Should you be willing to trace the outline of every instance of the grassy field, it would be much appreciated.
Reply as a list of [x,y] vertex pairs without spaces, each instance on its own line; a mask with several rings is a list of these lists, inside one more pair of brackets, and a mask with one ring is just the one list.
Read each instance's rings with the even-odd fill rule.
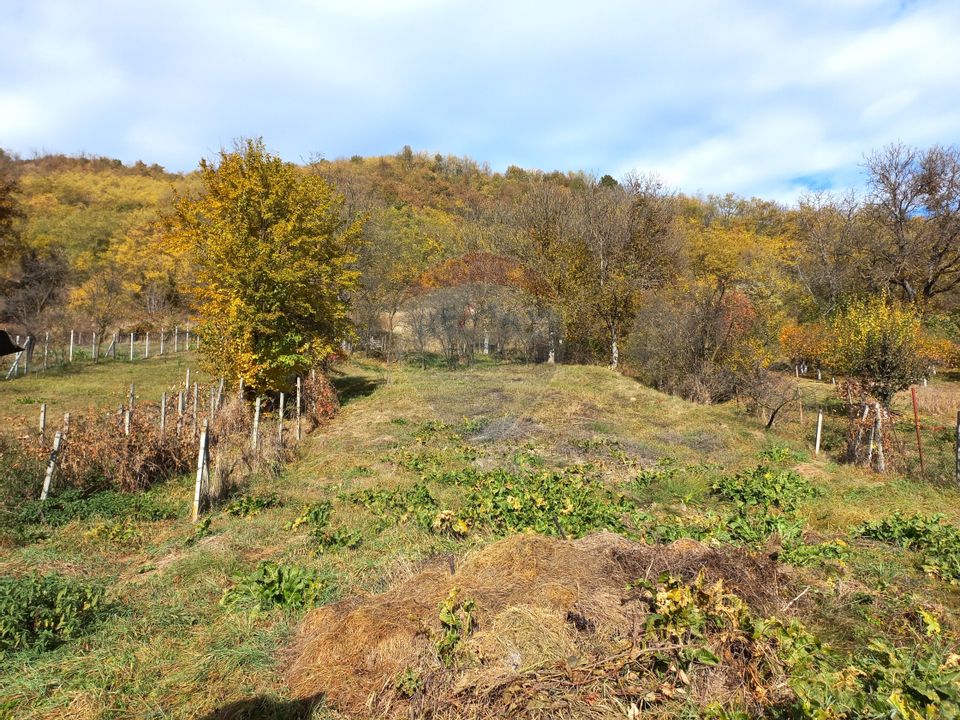
[[[103,514],[35,527],[32,540],[0,549],[0,574],[53,571],[106,584],[108,605],[103,617],[82,636],[50,649],[0,654],[0,714],[15,718],[338,718],[336,710],[322,706],[309,715],[290,697],[284,681],[288,647],[304,608],[253,609],[249,603],[222,604],[224,593],[250,577],[265,560],[315,570],[320,602],[381,592],[415,572],[421,560],[445,553],[461,558],[492,542],[500,533],[479,524],[464,537],[439,533],[382,503],[350,501],[363,491],[391,491],[424,482],[440,506],[459,513],[467,503],[464,486],[442,481],[443,474],[504,468],[511,471],[588,464],[609,488],[628,497],[637,510],[634,529],[649,540],[663,539],[678,527],[704,536],[721,529],[732,506],[712,489],[718,479],[765,464],[793,469],[820,492],[800,499],[795,510],[808,546],[840,539],[848,549],[842,561],[786,569],[803,592],[797,605],[807,626],[840,650],[856,651],[877,635],[908,643],[919,607],[939,618],[943,636],[956,642],[960,599],[954,586],[922,571],[917,554],[850,536],[851,526],[896,512],[944,513],[950,523],[960,522],[960,490],[936,476],[944,467],[954,385],[941,382],[923,392],[931,427],[925,431],[931,465],[928,479],[905,475],[877,476],[838,464],[832,459],[842,440],[842,418],[828,416],[824,454],[812,456],[814,408],[822,403],[832,412],[830,383],[802,382],[808,405],[802,427],[795,419],[769,432],[735,405],[701,407],[647,389],[628,378],[598,367],[492,365],[454,371],[353,362],[341,366],[335,379],[344,405],[335,419],[303,440],[296,457],[276,479],[254,479],[244,495],[272,499],[263,509],[220,508],[199,531],[188,519],[192,480],[175,479],[149,492],[150,502],[170,510],[167,520],[129,519]],[[149,399],[177,385],[192,358],[184,355],[131,363],[113,363],[0,384],[0,412],[7,427],[33,425],[39,402],[47,402],[52,415],[92,405],[119,405],[131,382]],[[323,552],[297,519],[309,505],[330,501],[331,522],[343,535]]]

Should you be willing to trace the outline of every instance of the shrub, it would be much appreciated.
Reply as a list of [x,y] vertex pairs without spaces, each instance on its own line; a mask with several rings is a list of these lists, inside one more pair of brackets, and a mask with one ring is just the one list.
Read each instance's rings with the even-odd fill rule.
[[227,607],[246,608],[263,611],[278,607],[289,610],[305,609],[323,604],[331,599],[335,591],[335,584],[331,578],[320,574],[315,570],[296,565],[285,565],[270,561],[262,561],[253,573],[240,579],[234,586],[226,591],[221,600],[221,604]]
[[83,634],[105,609],[105,589],[101,585],[72,579],[56,574],[40,575],[34,574],[20,577],[0,577],[0,651],[6,652],[27,649],[45,650]]

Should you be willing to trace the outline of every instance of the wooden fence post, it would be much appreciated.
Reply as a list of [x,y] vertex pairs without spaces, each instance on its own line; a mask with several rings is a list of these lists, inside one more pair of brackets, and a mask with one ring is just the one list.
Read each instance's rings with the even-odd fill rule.
[[131,430],[131,418],[132,410],[128,407],[124,413],[124,435],[129,437]]
[[302,440],[301,406],[302,404],[302,378],[298,376],[296,382],[296,438],[298,442]]
[[117,356],[117,348],[119,341],[119,332],[114,332],[113,339],[111,345],[111,355],[113,360],[116,360]]
[[259,426],[261,410],[261,397],[258,395],[255,400],[255,405],[251,439],[251,449],[256,452],[259,442]]
[[162,436],[165,432],[166,416],[166,411],[167,399],[166,392],[163,392],[161,397],[160,412],[160,433]]
[[200,434],[197,464],[197,469],[195,489],[192,511],[192,518],[193,522],[197,521],[199,517],[200,506],[202,489],[205,481],[209,485],[208,454],[208,421],[204,420]]
[[196,436],[198,428],[198,419],[199,387],[198,383],[194,382],[193,387],[193,398],[192,429],[193,435]]
[[49,332],[45,332],[44,350],[43,359],[43,369],[46,370],[48,363],[49,337]]
[[283,436],[285,408],[285,396],[283,392],[281,392],[279,398],[278,428],[278,442],[281,450],[283,446]]
[[179,389],[177,397],[177,424],[176,431],[178,436],[181,434],[183,425],[184,407],[184,391],[180,390]]
[[55,435],[50,457],[45,474],[40,500],[45,501],[48,497],[55,471],[63,435],[62,431],[58,430]]
[[150,333],[151,332],[147,331],[145,337],[145,351],[144,358],[147,359],[149,358],[150,338]]
[[174,353],[177,353],[179,350],[179,330],[178,326],[175,326],[174,337]]
[[39,441],[42,447],[44,441],[46,421],[46,403],[42,403],[40,408],[39,425]]
[[915,430],[921,473],[921,475],[925,475],[920,429],[920,425],[917,396],[915,386],[911,386],[911,393],[914,418]]
[[823,412],[822,408],[818,410],[818,415],[816,433],[815,451],[815,455],[819,455],[821,442],[823,419]]
[[131,383],[128,398],[128,405],[132,412],[135,402],[135,385]]
[[131,361],[134,360],[134,334],[132,331],[129,336],[129,358]]
[[164,353],[164,338],[165,332],[164,328],[161,328],[160,335],[160,339],[159,354],[162,356]]
[[878,403],[874,404],[876,416],[875,422],[877,446],[877,468],[878,472],[885,473],[885,463],[883,443],[883,429],[882,410]]
[[956,434],[955,455],[955,480],[957,484],[960,484],[960,411],[958,411],[957,416]]
[[185,389],[188,393],[189,391],[191,386],[190,379],[190,370],[189,366],[186,370],[185,383]]
[[74,349],[74,330],[70,330],[69,354],[69,362],[73,363]]

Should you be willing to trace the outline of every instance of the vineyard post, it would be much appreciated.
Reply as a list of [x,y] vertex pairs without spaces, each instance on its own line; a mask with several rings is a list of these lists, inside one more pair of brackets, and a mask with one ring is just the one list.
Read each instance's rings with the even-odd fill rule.
[[134,360],[134,334],[132,331],[129,335],[129,360]]
[[97,354],[96,344],[97,334],[95,330],[92,334],[91,343],[91,357],[94,363],[96,363],[98,359]]
[[116,360],[117,356],[117,348],[119,341],[119,332],[114,332],[113,339],[111,345],[111,355],[113,360]]
[[177,353],[179,350],[179,327],[175,325],[174,338],[174,353]]
[[278,442],[281,449],[283,448],[283,432],[285,408],[285,396],[283,392],[281,392],[279,398],[278,427]]
[[214,408],[218,412],[223,400],[223,396],[225,388],[225,378],[221,377],[219,381]]
[[160,335],[160,339],[159,354],[162,356],[164,353],[164,340],[165,332],[164,328],[161,328]]
[[190,351],[190,331],[188,328],[185,332],[185,347],[186,351]]
[[131,384],[130,386],[128,400],[128,405],[132,412],[134,407],[135,397],[135,385]]
[[261,410],[261,397],[258,395],[255,400],[255,405],[251,439],[251,448],[255,453],[258,447],[259,435],[259,426]]
[[55,435],[49,461],[46,470],[40,500],[45,501],[48,497],[56,467],[63,436],[62,431],[58,430]]
[[73,362],[74,350],[74,330],[70,330],[69,354],[69,362]]
[[150,333],[151,332],[147,331],[145,337],[145,351],[144,358],[147,359],[149,358],[150,338]]
[[202,489],[205,478],[209,484],[208,455],[208,421],[204,419],[200,435],[197,464],[197,471],[195,489],[192,511],[192,518],[193,522],[197,522],[199,516]]
[[241,402],[244,398],[244,377],[240,377],[238,385],[238,397]]
[[960,411],[958,411],[957,416],[956,434],[955,453],[955,481],[960,485]]
[[160,412],[160,434],[163,435],[165,431],[166,417],[166,411],[167,399],[166,392],[163,392],[161,397]]
[[29,376],[30,366],[30,360],[33,352],[34,342],[34,338],[32,335],[28,335],[25,341],[23,355],[24,360],[23,369],[24,376]]
[[823,419],[823,412],[822,408],[818,410],[818,414],[816,434],[815,451],[815,455],[819,455],[821,442]]
[[301,406],[302,402],[301,398],[302,394],[302,378],[298,376],[296,382],[296,438],[298,442],[302,439]]
[[182,431],[184,410],[184,391],[179,389],[177,397],[177,421],[176,432],[179,437]]
[[131,420],[132,410],[128,407],[124,413],[124,435],[129,437],[131,429]]
[[875,424],[876,428],[877,450],[877,466],[878,472],[885,473],[885,463],[883,443],[883,431],[882,410],[879,404],[875,402],[874,406],[876,417]]
[[39,437],[40,445],[42,446],[44,441],[46,421],[46,403],[42,403],[40,408],[39,425]]
[[185,384],[185,388],[189,393],[190,385],[190,369],[189,366],[186,370]]
[[45,332],[44,350],[43,359],[43,369],[46,370],[48,361],[49,339],[49,332]]
[[921,475],[925,475],[925,471],[921,441],[920,426],[917,395],[915,386],[911,386],[911,393],[916,437],[921,473]]
[[193,387],[193,397],[192,430],[194,437],[196,436],[198,427],[198,419],[199,387],[198,383],[194,382]]

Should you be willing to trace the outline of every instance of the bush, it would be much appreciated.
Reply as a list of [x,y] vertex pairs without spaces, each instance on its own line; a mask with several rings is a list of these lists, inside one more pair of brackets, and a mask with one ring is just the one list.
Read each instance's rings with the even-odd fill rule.
[[28,649],[46,650],[83,634],[105,609],[105,590],[101,585],[75,580],[56,574],[42,575],[34,574],[20,577],[0,577],[0,651],[6,652]]
[[751,470],[741,472],[734,476],[721,478],[713,483],[711,488],[714,493],[741,506],[758,505],[767,508],[775,507],[787,511],[793,511],[800,501],[823,494],[822,490],[815,487],[794,471],[773,469],[762,464]]

